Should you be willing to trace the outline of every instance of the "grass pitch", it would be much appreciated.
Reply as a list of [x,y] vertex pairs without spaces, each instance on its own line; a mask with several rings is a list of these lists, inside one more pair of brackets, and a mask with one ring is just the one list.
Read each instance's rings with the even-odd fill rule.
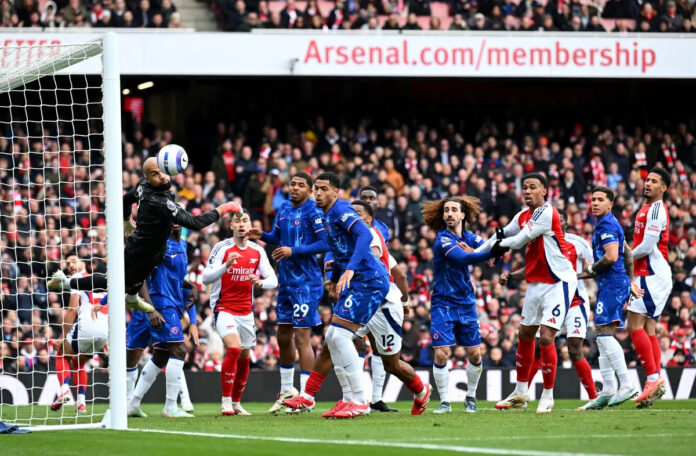
[[130,431],[87,430],[37,432],[25,435],[2,436],[0,446],[4,455],[72,455],[86,453],[92,455],[157,455],[188,454],[196,456],[224,454],[265,455],[311,455],[334,456],[364,454],[386,456],[434,455],[449,453],[546,456],[557,455],[693,455],[696,451],[696,401],[660,401],[648,410],[637,410],[632,403],[600,411],[577,412],[580,401],[558,400],[552,414],[537,416],[534,412],[537,402],[531,402],[529,410],[497,411],[490,402],[479,402],[479,414],[465,414],[463,404],[455,403],[453,414],[434,415],[436,400],[421,417],[410,417],[410,402],[396,403],[401,412],[376,414],[351,420],[325,420],[319,415],[334,404],[320,402],[313,413],[290,417],[283,413],[273,416],[266,412],[271,403],[244,403],[253,416],[220,417],[218,404],[196,404],[195,419],[167,419],[160,416],[162,404],[145,404],[143,408],[150,418],[129,420]]

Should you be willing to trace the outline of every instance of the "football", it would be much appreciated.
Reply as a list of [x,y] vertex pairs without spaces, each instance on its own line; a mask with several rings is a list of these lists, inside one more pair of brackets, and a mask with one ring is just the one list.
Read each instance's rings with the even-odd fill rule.
[[173,144],[169,144],[160,149],[157,156],[157,164],[161,171],[171,176],[177,175],[183,172],[188,166],[188,157],[186,151],[181,146]]

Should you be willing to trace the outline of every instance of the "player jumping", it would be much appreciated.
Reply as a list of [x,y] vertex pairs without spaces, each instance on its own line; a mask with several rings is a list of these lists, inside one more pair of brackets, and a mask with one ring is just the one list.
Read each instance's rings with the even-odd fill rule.
[[577,286],[577,278],[572,264],[565,254],[568,248],[562,229],[558,211],[545,200],[547,180],[541,173],[530,173],[523,177],[523,198],[527,208],[518,213],[500,234],[508,237],[493,245],[500,235],[496,235],[476,250],[486,250],[492,245],[494,250],[501,248],[519,249],[526,246],[525,261],[525,280],[529,284],[522,312],[522,325],[520,329],[516,359],[517,381],[515,390],[505,399],[496,404],[496,408],[501,409],[524,406],[528,400],[528,378],[534,357],[536,331],[541,328],[540,342],[541,366],[544,382],[544,387],[537,409],[537,413],[551,413],[554,404],[553,393],[557,364],[557,354],[554,342],[556,333],[561,327]]
[[[175,225],[166,248],[164,261],[158,266],[147,281],[148,294],[156,310],[149,314],[144,314],[134,309],[127,331],[127,375],[129,391],[137,376],[137,361],[151,339],[154,344],[154,352],[152,357],[144,367],[129,401],[128,416],[147,417],[140,407],[141,401],[156,379],[162,368],[166,365],[166,401],[162,415],[169,418],[192,417],[188,412],[193,410],[186,390],[182,397],[182,409],[177,408],[177,399],[181,391],[187,389],[183,368],[186,354],[182,322],[187,301],[188,290],[194,289],[185,280],[187,273],[187,246],[185,241],[181,239],[181,226]],[[197,332],[195,307],[191,306],[187,310],[192,324],[191,328],[194,345],[197,344]],[[145,321],[141,322],[144,315]]]
[[[127,306],[151,313],[155,308],[137,295],[142,285],[152,272],[163,260],[167,242],[175,223],[193,230],[199,230],[213,223],[229,212],[238,213],[241,209],[235,202],[229,202],[222,204],[212,211],[196,216],[192,215],[175,202],[175,195],[170,190],[171,184],[170,177],[159,169],[155,156],[145,160],[143,167],[144,177],[136,187],[123,196],[124,220],[130,220],[131,207],[133,203],[138,203],[138,207],[135,232],[127,238],[124,253],[126,300]],[[48,288],[53,291],[65,289],[93,291],[105,291],[107,287],[106,274],[94,274],[83,277],[69,279],[59,269],[48,283]]]
[[256,342],[256,331],[252,307],[253,287],[267,290],[276,288],[278,284],[276,276],[263,248],[246,238],[251,230],[251,221],[247,213],[242,212],[234,215],[231,222],[233,237],[215,244],[201,278],[204,284],[212,284],[210,302],[215,318],[215,327],[225,346],[226,352],[222,365],[221,377],[222,389],[221,411],[223,415],[251,415],[239,404],[249,375],[250,349],[254,347]]

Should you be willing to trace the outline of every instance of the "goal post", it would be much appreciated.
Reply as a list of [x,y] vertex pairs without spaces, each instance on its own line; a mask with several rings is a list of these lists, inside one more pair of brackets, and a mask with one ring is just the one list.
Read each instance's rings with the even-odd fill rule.
[[[8,47],[0,49],[0,266],[0,421],[36,430],[104,427],[115,429],[127,429],[125,325],[126,321],[123,246],[121,120],[118,37],[112,31],[86,43]],[[107,274],[108,314],[89,319],[90,309],[97,304],[99,293],[51,293],[45,286],[57,269],[86,274],[92,270]],[[86,268],[78,272],[70,269],[66,260],[71,255]],[[85,328],[103,325],[103,332]],[[76,321],[69,326],[68,313]]]

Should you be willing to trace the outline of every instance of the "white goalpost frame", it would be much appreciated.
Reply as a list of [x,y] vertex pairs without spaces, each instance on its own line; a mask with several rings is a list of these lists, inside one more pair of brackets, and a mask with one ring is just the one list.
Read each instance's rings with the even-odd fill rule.
[[80,52],[67,52],[61,55],[55,60],[43,61],[25,68],[14,68],[0,78],[0,92],[8,91],[82,62],[101,53],[102,60],[104,159],[104,168],[106,209],[106,249],[108,262],[107,275],[109,346],[109,408],[100,422],[85,424],[69,424],[26,426],[33,431],[100,428],[123,430],[127,429],[127,413],[125,307],[124,259],[122,183],[121,116],[121,100],[118,43],[118,37],[113,31],[105,34],[90,46]]
[[110,392],[109,403],[109,411],[105,416],[104,425],[109,428],[123,430],[127,429],[127,404],[125,312],[124,254],[123,223],[121,127],[121,102],[118,43],[118,37],[113,31],[103,36],[103,87],[105,158],[105,175],[107,246],[108,267],[107,272],[109,304],[109,388]]

